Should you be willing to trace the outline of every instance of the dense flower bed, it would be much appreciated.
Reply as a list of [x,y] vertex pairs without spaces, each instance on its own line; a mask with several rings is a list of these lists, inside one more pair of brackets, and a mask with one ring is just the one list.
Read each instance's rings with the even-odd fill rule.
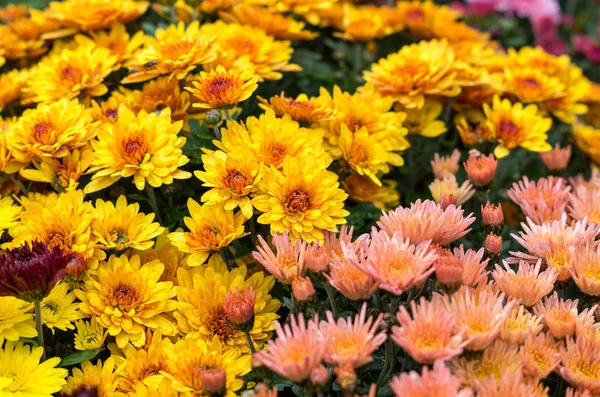
[[425,1],[363,3],[350,0],[66,0],[0,7],[0,396],[349,396],[600,396],[600,171],[600,111],[598,6],[585,1],[474,0],[449,5]]

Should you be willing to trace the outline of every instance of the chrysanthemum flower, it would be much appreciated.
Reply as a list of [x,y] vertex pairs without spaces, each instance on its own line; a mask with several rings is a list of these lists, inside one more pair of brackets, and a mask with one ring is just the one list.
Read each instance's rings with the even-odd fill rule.
[[284,40],[308,40],[317,37],[318,33],[307,30],[305,30],[305,23],[296,20],[290,16],[286,16],[252,4],[246,3],[238,3],[228,12],[220,12],[219,14],[223,20],[247,26],[252,26],[260,29],[269,35]]
[[521,223],[523,230],[519,235],[512,234],[513,238],[527,250],[528,254],[517,252],[511,252],[515,259],[509,258],[508,263],[517,263],[522,259],[532,262],[542,259],[546,265],[558,271],[557,281],[566,281],[572,276],[568,269],[572,262],[572,250],[579,251],[592,244],[599,232],[597,225],[587,225],[586,219],[568,224],[566,214],[562,214],[561,219],[540,225],[535,224],[530,218],[527,224]]
[[8,4],[8,5],[0,7],[0,21],[4,23],[8,23],[18,18],[27,16],[29,12],[29,8],[27,4]]
[[14,101],[18,100],[21,96],[21,91],[28,83],[29,70],[24,70],[14,69],[6,73],[0,74],[0,111],[7,105]]
[[137,349],[131,345],[127,345],[123,350],[125,361],[119,372],[119,391],[125,393],[130,393],[135,391],[138,383],[147,383],[158,384],[165,378],[161,371],[167,371],[167,350],[171,342],[169,338],[163,338],[159,331],[155,331],[152,336],[150,343],[147,343],[143,348]]
[[29,84],[23,91],[31,96],[32,102],[50,102],[65,98],[70,99],[75,98],[81,95],[94,97],[103,95],[109,90],[102,82],[112,71],[115,66],[117,58],[111,55],[109,49],[98,47],[91,41],[72,49],[66,48],[59,52],[53,53],[42,59],[38,65],[33,69]]
[[508,196],[520,207],[527,217],[531,218],[537,224],[559,220],[565,211],[571,187],[567,185],[567,181],[563,178],[550,176],[547,178],[541,178],[536,182],[530,180],[525,175],[522,180],[517,183],[513,183],[512,187],[507,192]]
[[584,294],[591,296],[596,296],[600,295],[600,248],[595,244],[582,247],[574,251],[574,255],[572,255],[572,261],[571,265],[568,269],[570,272],[575,283]]
[[598,348],[598,341],[593,337],[579,336],[576,338],[566,338],[566,346],[560,348],[560,357],[561,363],[559,373],[568,383],[575,387],[588,390],[594,393],[600,392],[600,351]]
[[400,195],[396,188],[398,182],[394,180],[381,179],[382,186],[379,186],[369,178],[355,173],[353,173],[342,181],[341,185],[348,195],[350,200],[360,203],[367,202],[382,210],[389,210],[397,207],[399,203]]
[[474,358],[462,357],[453,359],[449,363],[449,367],[453,374],[461,378],[464,385],[473,386],[477,380],[482,380],[491,377],[499,379],[504,375],[510,375],[521,374],[522,368],[522,364],[520,360],[517,346],[511,346],[501,340],[497,340],[482,352],[481,356]]
[[48,16],[60,22],[66,29],[57,31],[45,36],[48,38],[55,38],[64,36],[73,33],[78,30],[89,31],[108,28],[117,23],[126,23],[136,19],[144,13],[148,7],[149,3],[145,1],[123,0],[114,1],[110,0],[70,0],[64,2],[52,1],[47,11]]
[[575,190],[569,197],[569,207],[568,205],[569,214],[574,220],[582,221],[586,219],[592,224],[600,226],[600,187],[592,184],[592,186],[587,186],[583,185],[575,186]]
[[[250,355],[241,356],[238,350],[228,350],[216,337],[208,341],[198,340],[193,338],[181,339],[175,344],[167,346],[167,370],[161,373],[172,381],[173,388],[181,393],[188,393],[192,395],[207,395],[212,393],[226,397],[235,397],[238,391],[244,384],[241,377],[250,371]],[[222,390],[214,390],[215,385],[220,386]]]
[[407,108],[424,108],[426,95],[433,95],[451,97],[457,96],[462,89],[456,80],[455,56],[453,51],[446,41],[431,40],[405,46],[398,52],[394,53],[372,65],[372,71],[364,71],[364,77],[368,84],[367,86],[382,95],[391,97]]
[[461,379],[453,375],[441,359],[434,363],[432,370],[424,366],[421,375],[415,371],[401,373],[399,376],[393,378],[390,384],[392,390],[397,397],[408,396],[425,396],[468,397],[472,395],[471,390],[467,388],[461,390]]
[[110,357],[103,362],[99,359],[95,365],[89,361],[85,361],[81,364],[81,368],[74,368],[72,375],[67,378],[66,383],[61,392],[60,396],[73,397],[81,395],[94,395],[101,396],[114,395],[119,381],[117,376],[118,368],[114,357]]
[[194,21],[186,28],[183,21],[176,25],[171,25],[165,29],[156,29],[155,38],[149,38],[146,42],[144,48],[136,53],[130,60],[127,65],[130,71],[129,75],[121,83],[135,83],[149,80],[160,75],[169,74],[171,78],[182,79],[197,66],[215,60],[216,54],[216,47],[214,43],[216,36],[204,34],[199,28],[199,21]]
[[275,254],[261,235],[258,238],[260,245],[255,248],[258,250],[253,252],[253,256],[266,270],[277,278],[282,283],[290,286],[298,276],[304,275],[306,268],[305,262],[306,242],[299,239],[291,241],[288,233],[285,231],[282,233],[275,233],[272,239],[272,243],[275,248]]
[[11,296],[2,296],[0,299],[0,345],[6,341],[16,342],[21,338],[32,338],[38,335],[37,333],[33,316],[31,312],[33,308],[33,304],[21,300]]
[[494,97],[492,108],[486,104],[483,105],[485,114],[487,118],[486,126],[489,130],[490,135],[489,139],[498,143],[494,151],[494,155],[498,158],[502,158],[508,155],[511,150],[517,147],[521,147],[534,152],[545,152],[551,150],[551,146],[547,141],[547,133],[553,124],[551,118],[545,118],[538,114],[538,110],[535,105],[531,105],[524,107],[521,103],[511,104],[509,99],[500,100],[498,96]]
[[454,149],[451,155],[444,156],[440,156],[437,152],[434,154],[434,158],[430,162],[435,179],[443,179],[447,177],[455,176],[459,169],[459,162],[461,155],[460,151],[458,149]]
[[67,254],[78,254],[88,268],[95,268],[99,260],[105,259],[105,254],[96,245],[96,239],[91,232],[91,224],[93,216],[93,208],[91,203],[84,200],[83,192],[79,190],[60,194],[50,194],[46,196],[39,194],[31,194],[27,197],[20,198],[23,209],[20,222],[8,231],[14,238],[10,245],[16,247],[24,243],[38,240],[48,245],[49,248],[59,247]]
[[18,160],[14,157],[13,148],[15,140],[13,130],[16,126],[17,120],[3,120],[0,116],[0,172],[7,175],[14,174],[27,165],[28,161],[24,162]]
[[329,273],[325,273],[324,276],[334,288],[347,298],[354,301],[365,300],[371,298],[378,288],[378,283],[372,276],[362,270],[356,264],[366,262],[366,247],[359,248],[358,253],[352,248],[344,244],[343,255],[335,255],[329,264]]
[[293,49],[289,41],[276,40],[259,28],[246,25],[228,24],[220,20],[213,23],[203,24],[200,29],[200,33],[208,36],[217,38],[215,44],[218,58],[209,66],[223,65],[226,69],[239,68],[244,64],[250,63],[250,68],[254,67],[254,72],[259,82],[265,80],[278,80],[282,78],[282,71],[300,71],[301,67],[290,62]]
[[331,0],[285,0],[274,3],[268,0],[258,0],[257,4],[265,5],[274,12],[283,14],[288,13],[293,13],[299,15],[308,22],[313,25],[318,25],[320,22],[320,14],[327,11],[333,6],[335,2]]
[[341,131],[338,143],[342,154],[342,158],[347,162],[350,167],[360,175],[367,176],[380,187],[382,184],[377,175],[390,173],[390,166],[401,166],[405,163],[400,155],[386,149],[384,145],[369,135],[369,130],[365,127],[361,127],[353,132],[349,130],[346,124],[341,124]]
[[90,322],[82,320],[76,322],[75,325],[77,330],[74,336],[74,348],[80,351],[99,349],[104,345],[104,342],[108,333],[97,321],[96,317],[92,316]]
[[254,394],[252,395],[255,397],[277,397],[278,395],[278,390],[277,388],[269,389],[265,384],[259,383],[253,390]]
[[147,183],[153,187],[159,187],[164,184],[172,184],[174,179],[186,179],[191,177],[191,173],[178,169],[190,161],[181,151],[187,139],[177,135],[182,126],[181,120],[172,124],[169,110],[165,109],[158,115],[154,113],[149,114],[142,110],[137,116],[124,106],[120,105],[118,115],[118,120],[112,127],[108,126],[99,131],[98,140],[92,142],[95,154],[95,159],[89,172],[93,173],[92,180],[85,188],[86,193],[94,192],[108,187],[123,177],[132,177],[137,188],[142,191]]
[[[134,251],[134,254],[138,254],[143,262],[148,262],[157,259],[165,265],[165,268],[161,276],[160,281],[171,281],[175,284],[177,279],[176,274],[179,267],[188,268],[187,261],[188,254],[181,251],[174,245],[168,237],[170,233],[168,229],[164,229],[166,230],[157,238],[153,248],[142,251]],[[176,232],[181,232],[184,230],[180,228],[173,230]]]
[[435,202],[437,203],[441,203],[444,196],[448,197],[452,196],[454,202],[457,206],[463,204],[471,198],[475,193],[475,189],[469,180],[464,181],[460,187],[459,186],[454,175],[444,177],[443,179],[436,179],[429,185],[429,189]]
[[301,312],[297,317],[292,315],[290,323],[282,326],[279,322],[275,324],[276,328],[277,338],[266,343],[267,351],[260,351],[254,355],[254,359],[261,363],[272,371],[296,383],[300,383],[308,379],[312,370],[319,366],[323,358],[326,347],[317,325],[318,318],[306,322]]
[[232,210],[239,207],[243,215],[248,219],[252,217],[253,209],[249,196],[256,193],[258,189],[257,185],[263,175],[263,165],[257,161],[256,157],[251,154],[235,152],[227,153],[217,150],[202,155],[204,171],[195,171],[194,175],[203,182],[203,186],[212,188],[201,196],[201,200],[209,205],[222,204],[226,210]]
[[48,49],[45,40],[41,37],[46,33],[59,28],[59,24],[48,17],[46,12],[34,9],[30,9],[30,16],[16,19],[6,25],[0,26],[0,47],[4,51],[1,51],[6,58],[12,60],[21,60],[34,59],[45,53]]
[[553,149],[548,152],[540,153],[540,157],[546,168],[550,171],[561,171],[566,169],[571,157],[571,144],[561,148],[558,142]]
[[92,232],[98,239],[98,246],[104,250],[108,250],[112,249],[120,251],[130,248],[138,250],[145,250],[151,248],[155,242],[151,241],[166,230],[159,223],[153,222],[155,215],[154,213],[146,215],[139,212],[139,203],[127,204],[126,196],[121,196],[116,200],[116,205],[109,201],[105,201],[98,199],[95,204],[94,219],[92,223]]
[[575,335],[577,329],[581,327],[584,328],[594,323],[593,310],[586,309],[581,312],[578,311],[578,299],[572,300],[559,298],[556,291],[551,296],[546,298],[533,307],[534,313],[541,318],[544,325],[557,340],[569,336]]
[[526,378],[520,373],[507,373],[500,375],[474,380],[475,388],[478,397],[493,397],[516,396],[544,397],[549,395],[549,388],[544,386],[536,380]]
[[453,256],[461,262],[462,272],[462,284],[467,286],[474,287],[480,284],[486,284],[488,279],[487,274],[486,267],[490,259],[483,260],[484,253],[484,249],[482,248],[477,251],[471,249],[465,250],[462,244],[458,247],[453,249]]
[[21,207],[14,204],[11,197],[2,197],[0,200],[0,237],[6,229],[13,227],[18,224],[19,220],[19,215],[21,211]]
[[600,137],[600,125],[596,128],[592,125],[587,125],[583,123],[574,123],[572,131],[575,142],[578,148],[591,158],[594,163],[600,164],[600,146],[598,143],[598,137]]
[[190,213],[190,217],[185,217],[184,222],[190,231],[188,232],[174,232],[169,234],[169,238],[176,247],[183,252],[190,253],[187,262],[189,266],[198,266],[204,263],[211,252],[215,252],[229,245],[233,241],[247,235],[244,232],[244,223],[245,219],[241,211],[234,215],[233,210],[225,210],[222,204],[212,205],[201,205],[190,198],[187,204]]
[[543,105],[545,101],[559,98],[564,95],[565,87],[557,76],[548,75],[538,68],[526,67],[527,68],[517,67],[510,67],[505,70],[504,81],[504,85],[506,90],[517,97],[521,101],[525,103],[538,103]]
[[360,367],[372,361],[372,354],[386,339],[385,331],[377,332],[383,318],[383,313],[376,318],[366,316],[367,303],[363,303],[360,313],[355,316],[354,321],[350,318],[345,319],[343,318],[335,319],[330,311],[327,311],[327,321],[322,321],[320,325],[320,331],[323,338],[323,342],[326,346],[324,354],[324,361],[329,364],[335,366],[349,366],[355,369]]
[[138,348],[144,344],[146,337],[146,328],[153,329],[159,329],[166,335],[174,335],[177,331],[177,327],[165,314],[172,311],[176,308],[176,303],[171,299],[175,293],[170,282],[158,282],[165,266],[158,261],[141,264],[139,256],[133,256],[129,259],[124,255],[120,257],[111,256],[107,262],[102,262],[98,269],[87,272],[84,290],[75,290],[76,296],[81,300],[80,309],[86,314],[96,316],[99,324],[108,329],[109,334],[116,337],[117,344],[121,349],[129,342]]
[[380,228],[391,236],[395,233],[399,233],[400,237],[409,239],[412,244],[417,244],[429,240],[433,243],[443,245],[447,245],[457,240],[467,234],[472,229],[466,229],[475,221],[475,217],[471,214],[466,217],[463,216],[464,212],[463,208],[451,205],[444,209],[433,201],[429,200],[421,201],[420,199],[411,204],[410,208],[399,207],[394,211],[383,214],[377,224]]
[[485,156],[473,149],[469,154],[469,158],[463,163],[469,179],[475,186],[482,187],[488,186],[493,180],[496,169],[498,163],[492,154]]
[[221,129],[222,137],[221,142],[214,141],[216,146],[227,153],[236,152],[244,153],[249,151],[261,162],[267,167],[274,167],[281,170],[285,157],[290,156],[305,161],[307,156],[315,156],[323,162],[323,167],[328,166],[331,160],[323,148],[323,137],[322,130],[314,128],[302,128],[286,114],[280,118],[276,117],[274,113],[270,111],[258,117],[248,117],[245,122],[246,126],[232,121],[227,121],[227,129]]
[[93,123],[90,111],[85,109],[77,100],[63,99],[49,105],[41,104],[34,109],[26,110],[20,118],[18,122],[11,127],[12,141],[12,153],[18,161],[26,163],[34,159],[38,160],[60,158],[67,156],[71,150],[83,147],[95,136],[97,123]]
[[261,193],[252,200],[254,207],[264,213],[256,220],[262,224],[269,224],[272,234],[287,231],[294,239],[301,238],[309,242],[318,241],[324,238],[324,231],[337,232],[337,225],[346,223],[344,217],[349,214],[343,207],[347,194],[338,187],[337,175],[332,172],[326,170],[322,160],[317,158],[301,159],[289,157],[284,158],[282,172],[273,168],[267,170],[259,186]]
[[496,263],[495,270],[491,273],[499,289],[505,293],[508,298],[512,298],[517,300],[526,307],[530,307],[539,302],[542,298],[553,290],[558,273],[556,269],[550,267],[543,271],[541,271],[542,260],[540,258],[535,265],[531,265],[525,261],[521,261],[517,264],[518,268],[516,272],[512,269],[506,261],[503,262],[504,268]]
[[282,303],[268,295],[275,283],[274,277],[268,276],[263,272],[257,272],[249,276],[244,265],[229,271],[222,261],[211,261],[206,265],[188,270],[182,269],[178,270],[177,310],[174,314],[177,320],[181,332],[192,338],[210,341],[216,336],[226,348],[235,350],[243,354],[250,353],[244,334],[240,331],[228,316],[223,306],[227,294],[236,290],[252,288],[255,294],[255,302],[253,306],[254,323],[249,333],[257,349],[261,349],[266,341],[271,338],[274,328],[274,322],[278,317],[276,313]]
[[392,340],[401,347],[416,361],[422,364],[430,364],[437,360],[447,360],[457,356],[463,352],[463,347],[469,342],[463,336],[458,328],[458,320],[453,312],[449,310],[442,296],[436,295],[429,303],[423,296],[417,305],[414,300],[410,302],[412,318],[404,306],[401,306],[396,316],[400,325],[392,327]]
[[120,67],[121,63],[129,59],[135,52],[144,43],[145,39],[144,33],[140,30],[131,36],[127,33],[125,26],[122,24],[116,24],[108,32],[102,31],[91,32],[91,39],[86,36],[80,35],[76,36],[75,39],[78,43],[93,40],[93,41],[97,47],[106,48],[110,51],[111,56],[115,56],[117,58],[116,63],[116,68]]
[[455,332],[462,331],[462,335],[464,339],[469,341],[465,349],[478,351],[484,349],[498,336],[502,325],[509,316],[516,302],[512,300],[503,305],[504,298],[504,294],[487,289],[474,290],[469,287],[463,287],[452,295],[452,301],[447,303],[448,310],[455,314],[457,321],[455,328]]
[[79,309],[79,302],[75,302],[75,294],[69,290],[69,284],[61,282],[54,286],[50,292],[41,302],[42,316],[43,324],[47,327],[54,333],[55,329],[66,331],[68,329],[75,330],[74,322],[84,316]]
[[249,98],[258,86],[256,78],[251,70],[247,70],[225,69],[222,65],[218,65],[216,68],[207,72],[201,72],[197,78],[192,80],[194,88],[185,87],[198,101],[193,104],[194,107],[210,109],[219,108],[229,108]]
[[332,119],[335,111],[329,108],[328,98],[319,96],[310,98],[305,94],[301,94],[294,98],[284,96],[284,91],[278,96],[274,96],[267,100],[258,96],[260,102],[259,106],[264,109],[272,109],[277,116],[281,117],[285,115],[290,115],[291,119],[297,122],[304,127],[308,126],[314,123],[325,121]]
[[373,231],[371,235],[367,256],[367,260],[363,263],[355,263],[355,265],[375,279],[379,284],[379,288],[386,290],[396,295],[400,294],[425,280],[434,271],[433,263],[437,258],[437,254],[430,250],[428,241],[415,246],[409,239],[403,239],[399,233],[394,233],[391,237],[384,231]]
[[522,305],[518,305],[518,307],[513,308],[512,312],[502,325],[499,336],[500,339],[512,345],[518,344],[522,344],[530,335],[534,336],[541,332],[543,327],[541,320],[541,318],[531,313]]
[[437,100],[427,98],[422,108],[421,109],[413,108],[406,108],[398,103],[394,104],[394,110],[406,113],[406,118],[403,123],[404,127],[406,127],[410,135],[420,135],[426,137],[433,138],[445,133],[447,129],[445,124],[442,120],[438,120],[438,118],[441,114],[444,106]]
[[44,362],[40,362],[43,352],[44,347],[31,348],[27,345],[20,343],[10,342],[6,342],[0,352],[0,377],[2,380],[2,392],[8,395],[32,395],[48,397],[60,391],[65,384],[65,379],[68,374],[68,370],[63,368],[55,368],[60,362],[60,357],[56,357],[50,358]]
[[393,8],[386,6],[365,5],[355,6],[349,3],[345,3],[343,9],[343,17],[341,26],[337,27],[343,32],[339,33],[335,32],[334,36],[342,38],[351,41],[369,42],[373,40],[382,38],[401,30],[402,26],[394,20],[396,16]]
[[538,335],[531,334],[525,339],[524,343],[519,352],[523,366],[523,370],[524,374],[532,378],[538,379],[542,379],[546,377],[557,367],[560,362],[560,358],[556,343],[550,334],[542,333]]

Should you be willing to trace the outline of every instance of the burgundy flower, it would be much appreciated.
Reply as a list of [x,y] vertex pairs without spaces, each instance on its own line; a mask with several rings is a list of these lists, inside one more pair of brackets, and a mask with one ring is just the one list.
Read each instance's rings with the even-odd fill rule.
[[0,296],[13,296],[30,302],[40,301],[49,293],[52,288],[66,273],[65,269],[69,262],[69,258],[60,248],[54,247],[51,251],[46,244],[36,241],[30,244],[26,243],[20,247],[6,251],[5,255],[0,255]]

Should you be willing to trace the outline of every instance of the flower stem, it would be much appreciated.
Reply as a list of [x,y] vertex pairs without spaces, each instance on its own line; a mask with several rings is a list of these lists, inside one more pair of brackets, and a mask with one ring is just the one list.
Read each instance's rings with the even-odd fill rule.
[[147,184],[146,187],[146,191],[149,201],[151,207],[155,214],[157,220],[161,225],[162,223],[162,218],[157,203],[155,194],[154,189],[153,187]]
[[354,76],[357,82],[359,82],[362,80],[361,73],[363,66],[363,62],[364,48],[362,43],[358,41],[354,43],[353,52],[353,70]]
[[388,373],[390,366],[394,364],[390,363],[394,359],[393,354],[393,347],[391,337],[390,339],[389,335],[385,343],[385,356],[382,371],[381,369],[380,375],[377,381],[377,387],[381,387]]
[[253,246],[255,247],[258,245],[257,240],[257,236],[256,229],[253,217],[251,217],[248,221],[251,235],[250,235]]
[[19,188],[23,194],[27,195],[29,191],[22,181],[21,181],[13,175],[9,175],[10,180],[14,182]]
[[244,334],[249,347],[252,353],[252,354],[256,353],[251,335],[250,336],[249,331],[244,331]]
[[38,335],[38,344],[43,348],[42,359],[40,360],[44,361],[46,360],[46,356],[44,340],[43,331],[43,326],[41,306],[41,302],[37,299],[34,304],[35,308],[36,327]]
[[338,318],[338,310],[337,305],[335,301],[334,292],[331,286],[327,282],[323,285],[325,285],[325,289],[327,293],[330,304],[333,314],[334,318]]
[[219,251],[219,253],[226,264],[229,270],[230,270],[236,267],[234,258],[232,258],[231,253],[227,251],[227,247]]
[[223,108],[225,116],[227,120],[233,120],[233,119],[229,111],[229,109],[225,108],[224,110]]
[[218,140],[220,140],[222,136],[220,132],[219,127],[217,125],[213,125],[212,127],[215,135]]

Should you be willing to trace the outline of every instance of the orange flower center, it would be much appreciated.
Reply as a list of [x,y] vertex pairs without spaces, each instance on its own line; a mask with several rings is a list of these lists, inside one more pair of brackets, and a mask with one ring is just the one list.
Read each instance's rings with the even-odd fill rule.
[[421,9],[412,9],[406,12],[406,18],[412,22],[416,22],[421,20],[424,19],[425,14],[424,13]]
[[529,89],[538,89],[540,86],[539,82],[536,79],[532,78],[526,78],[521,81],[521,84],[524,88]]
[[51,140],[53,128],[51,124],[45,122],[41,122],[36,124],[33,128],[36,141],[46,144],[50,144],[54,143]]
[[142,380],[150,376],[158,375],[163,368],[156,366],[151,364],[147,367],[142,368],[139,375],[139,379]]
[[111,119],[116,120],[118,116],[118,109],[114,108],[108,108],[110,109],[106,109],[105,114],[106,117]]
[[112,302],[113,306],[117,306],[120,310],[125,311],[131,310],[132,306],[136,303],[137,297],[136,291],[128,286],[120,284],[117,288],[113,295]]
[[499,124],[498,133],[497,131],[498,137],[504,140],[508,143],[513,142],[519,137],[520,133],[520,129],[515,123],[510,120],[504,120]]
[[353,145],[349,155],[348,161],[350,164],[357,165],[361,165],[368,158],[368,154],[364,147],[361,145],[355,145],[357,144]]
[[210,327],[214,335],[217,335],[222,342],[226,341],[230,339],[238,332],[233,324],[230,320],[228,316],[223,312],[219,312],[214,315],[209,321]]
[[134,164],[138,164],[142,161],[147,150],[147,145],[140,143],[137,139],[133,139],[124,143],[122,149],[125,159],[128,163]]
[[196,242],[191,244],[191,246],[199,246],[202,250],[209,249],[214,251],[218,250],[221,239],[219,236],[219,230],[211,228],[210,226],[205,226],[195,234],[190,234],[190,237]]
[[285,201],[285,208],[288,213],[300,213],[305,211],[309,208],[310,202],[310,197],[308,193],[302,189],[297,189],[288,195]]
[[363,126],[363,124],[361,120],[354,117],[349,117],[345,122],[348,127],[349,130],[354,132],[355,131],[361,127]]
[[76,80],[80,80],[80,74],[78,70],[71,65],[67,65],[66,67],[62,69],[61,74],[61,78],[64,80],[69,80],[73,81]]
[[242,173],[236,170],[229,170],[223,181],[224,184],[236,198],[240,196],[245,195],[249,193],[249,189],[245,188],[253,182]]
[[208,90],[210,94],[218,97],[223,95],[227,90],[233,86],[233,81],[229,78],[225,76],[220,76],[213,79],[208,85]]
[[281,143],[277,142],[273,143],[270,149],[269,155],[269,163],[268,165],[274,164],[278,164],[283,158],[287,152],[287,146]]

